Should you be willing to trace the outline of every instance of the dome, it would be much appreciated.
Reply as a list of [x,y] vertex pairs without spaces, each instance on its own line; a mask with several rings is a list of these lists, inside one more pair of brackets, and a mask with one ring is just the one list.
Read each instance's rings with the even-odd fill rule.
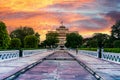
[[60,28],[64,28],[66,27],[62,25],[61,27],[60,25]]

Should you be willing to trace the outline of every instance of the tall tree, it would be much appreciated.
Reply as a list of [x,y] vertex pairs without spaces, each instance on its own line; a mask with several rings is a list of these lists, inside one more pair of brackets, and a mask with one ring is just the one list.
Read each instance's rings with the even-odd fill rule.
[[22,48],[24,44],[23,41],[24,43],[24,38],[29,35],[33,35],[34,33],[34,32],[33,28],[32,28],[25,26],[26,27],[21,27],[11,32],[10,35],[11,38],[19,38],[21,40],[22,46]]
[[66,37],[66,45],[65,43],[66,47],[77,48],[77,47],[82,45],[82,40],[83,40],[82,36],[77,33],[69,33],[71,34],[67,34]]
[[102,56],[101,50],[102,52],[102,48],[104,45],[106,40],[109,39],[109,35],[100,33],[95,33],[93,36],[93,40],[94,38],[97,42],[98,47],[99,49],[99,50],[98,54],[99,52],[98,57],[101,58]]
[[14,49],[19,49],[21,45],[21,43],[20,39],[16,38],[12,38],[14,39],[11,39],[9,48]]
[[116,24],[111,27],[112,28],[111,33],[111,37],[113,37],[115,39],[120,40],[120,21],[118,21],[115,23]]
[[102,48],[104,46],[105,42],[105,41],[109,39],[109,35],[100,33],[94,33],[93,35],[93,39],[96,40],[98,47]]
[[116,48],[120,48],[120,40],[116,40],[113,42],[113,46]]
[[0,48],[6,49],[7,48],[8,48],[10,40],[10,38],[7,31],[6,26],[4,22],[0,21]]
[[40,35],[37,31],[37,33],[35,33],[36,38],[37,36],[38,42],[39,44],[40,40]]
[[56,45],[57,45],[57,44],[59,41],[58,37],[58,33],[52,32],[51,33],[47,33],[46,36],[46,41],[45,41],[48,47],[49,45],[51,47],[52,45],[52,47]]
[[24,47],[27,48],[37,48],[38,46],[38,40],[36,36],[32,35],[29,35],[25,37],[24,42]]

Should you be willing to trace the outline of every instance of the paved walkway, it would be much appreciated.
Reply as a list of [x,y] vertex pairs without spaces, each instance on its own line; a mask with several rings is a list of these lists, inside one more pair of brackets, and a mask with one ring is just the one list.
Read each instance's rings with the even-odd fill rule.
[[35,55],[37,54],[30,56],[21,58],[8,61],[0,62],[0,80],[1,80],[6,77],[9,76],[14,73],[29,65],[39,60],[52,53],[54,52],[52,51],[47,52],[42,53]]
[[[20,77],[18,77],[14,80],[95,80],[97,79],[81,66],[80,65],[76,60],[67,53],[62,51],[58,51],[52,55],[48,57],[41,63],[32,68],[19,76]],[[72,60],[69,60],[70,59]]]
[[[96,58],[88,55],[82,54],[80,54],[80,53],[76,55],[75,52],[70,51],[70,53],[76,57],[78,59],[85,64],[94,71],[100,76],[106,80],[120,80],[120,64],[118,64],[111,62]],[[9,61],[1,62],[0,63],[0,80],[1,80],[6,77],[16,72],[29,65],[39,60],[52,53],[52,51],[47,52],[42,54],[43,55],[39,54],[32,56],[25,57]],[[57,62],[56,64],[60,63],[61,62]],[[61,65],[63,65],[62,63]]]
[[76,53],[74,52],[69,52],[76,57],[78,59],[85,64],[94,71],[100,76],[104,79],[107,80],[120,80],[120,64],[118,64],[104,60],[93,57],[88,55],[80,54],[80,53],[76,55]]

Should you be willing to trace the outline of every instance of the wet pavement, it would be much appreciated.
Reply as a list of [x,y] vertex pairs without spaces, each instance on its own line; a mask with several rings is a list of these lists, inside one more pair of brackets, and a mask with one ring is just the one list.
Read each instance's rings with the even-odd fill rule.
[[[73,59],[70,55],[63,51],[57,51],[54,55],[50,56],[41,63],[22,74],[15,79],[16,80],[96,80],[93,76],[80,65]],[[69,51],[71,55],[72,54],[73,55],[79,60],[83,63],[90,68],[105,80],[120,80],[120,64],[118,64],[104,60],[87,55],[79,53],[76,56],[75,52],[71,51]],[[48,55],[54,53],[52,52],[47,52],[43,54],[39,54],[32,56],[26,57],[14,60],[7,61],[3,62],[0,63],[0,80],[1,80],[6,77],[12,74],[29,65],[43,58]]]
[[120,80],[120,64],[119,64],[112,62],[101,59],[87,55],[86,55],[82,53],[80,53],[76,55],[75,52],[69,52],[73,55],[79,60],[90,68],[105,80]]
[[62,52],[57,52],[57,53],[49,57],[49,58],[49,60],[46,60],[39,64],[33,68],[32,68],[28,71],[26,71],[26,72],[22,74],[16,79],[14,80],[96,80],[92,75],[81,66],[79,65],[81,64],[76,63],[78,62],[74,60],[70,61],[66,59],[67,60],[51,60],[50,59],[55,58],[71,58],[72,60],[72,57],[66,53]]
[[74,59],[65,51],[59,51],[55,52],[52,56],[50,56],[46,59]]
[[6,61],[0,62],[0,80],[2,80],[7,77],[15,73],[23,68],[24,68],[29,65],[36,62],[37,61],[52,53],[54,52],[52,51],[48,51],[50,52],[45,52],[38,54],[40,53],[30,56],[24,57],[17,59]]

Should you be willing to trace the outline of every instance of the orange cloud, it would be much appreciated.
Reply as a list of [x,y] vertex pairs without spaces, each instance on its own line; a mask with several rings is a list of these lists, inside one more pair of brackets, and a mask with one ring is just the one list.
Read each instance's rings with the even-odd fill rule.
[[17,11],[34,11],[39,9],[40,8],[46,7],[47,6],[53,4],[53,0],[23,0],[25,1],[21,0],[11,0],[13,1],[9,0],[1,0],[0,4],[1,6],[0,7],[8,7],[12,9],[10,10]]
[[39,9],[44,8],[50,5],[59,4],[66,4],[73,3],[77,2],[78,3],[74,5],[81,4],[95,1],[93,0],[86,0],[88,1],[82,0],[56,0],[58,1],[54,0],[1,0],[0,3],[0,8],[10,8],[11,10],[16,12],[17,11],[34,11],[38,10],[39,12]]

